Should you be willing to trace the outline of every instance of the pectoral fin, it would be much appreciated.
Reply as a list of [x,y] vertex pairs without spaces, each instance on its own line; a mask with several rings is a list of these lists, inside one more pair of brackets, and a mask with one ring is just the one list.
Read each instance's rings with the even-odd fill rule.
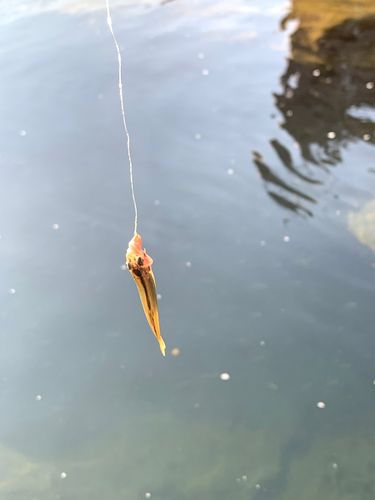
[[140,273],[140,277],[133,273],[132,273],[137,286],[144,311],[150,326],[159,343],[162,354],[165,356],[165,344],[161,336],[160,330],[157,298],[155,278],[151,269],[147,274]]

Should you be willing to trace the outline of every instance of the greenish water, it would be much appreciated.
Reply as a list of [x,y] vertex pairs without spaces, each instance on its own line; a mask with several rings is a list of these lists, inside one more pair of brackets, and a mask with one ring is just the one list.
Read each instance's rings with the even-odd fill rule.
[[[273,1],[177,1],[169,2],[115,2],[111,16],[122,52],[124,99],[132,145],[135,187],[139,210],[139,234],[154,261],[162,334],[168,348],[164,359],[149,328],[131,275],[121,268],[133,229],[133,210],[117,86],[117,59],[101,2],[15,2],[2,5],[0,37],[1,85],[1,178],[0,483],[0,500],[136,500],[144,498],[159,500],[372,500],[375,496],[374,381],[375,153],[374,85],[375,7],[369,2],[349,2],[339,15],[335,0],[319,10],[310,3],[296,0],[289,6]],[[298,18],[281,30],[281,22],[289,12]]]

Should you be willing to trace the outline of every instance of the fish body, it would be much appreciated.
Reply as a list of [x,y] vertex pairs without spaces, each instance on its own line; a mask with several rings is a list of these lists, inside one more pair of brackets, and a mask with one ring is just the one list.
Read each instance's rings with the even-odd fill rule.
[[161,335],[160,330],[157,298],[155,278],[151,268],[153,260],[146,252],[146,250],[142,250],[142,239],[136,232],[129,244],[126,255],[127,266],[133,277],[137,286],[144,311],[150,326],[159,343],[162,354],[165,356],[165,349],[166,347]]

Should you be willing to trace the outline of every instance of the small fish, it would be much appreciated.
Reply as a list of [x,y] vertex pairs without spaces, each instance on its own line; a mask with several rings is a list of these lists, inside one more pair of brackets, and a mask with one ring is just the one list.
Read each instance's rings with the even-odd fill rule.
[[165,344],[161,336],[160,331],[156,286],[154,275],[151,268],[153,261],[151,257],[146,254],[146,250],[142,250],[142,238],[135,232],[134,236],[130,242],[126,254],[127,266],[133,277],[137,286],[144,311],[150,326],[159,343],[162,354],[165,356]]

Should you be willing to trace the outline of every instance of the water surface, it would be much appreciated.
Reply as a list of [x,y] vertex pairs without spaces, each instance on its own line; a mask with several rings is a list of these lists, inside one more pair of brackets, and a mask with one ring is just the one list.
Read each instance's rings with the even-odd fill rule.
[[11,2],[2,7],[0,42],[2,114],[1,119],[1,247],[2,251],[0,361],[1,399],[0,424],[1,500],[60,499],[253,500],[365,500],[374,498],[375,443],[373,438],[374,400],[374,257],[375,9],[372,2],[347,2],[343,9],[336,0],[321,2],[235,1],[178,0],[171,2],[114,2],[111,16],[123,57],[124,99],[132,145],[135,187],[139,210],[139,232],[154,263],[163,338],[168,348],[164,359],[145,319],[131,275],[123,267],[127,244],[133,233],[133,214],[125,140],[118,99],[116,55],[102,2]]

